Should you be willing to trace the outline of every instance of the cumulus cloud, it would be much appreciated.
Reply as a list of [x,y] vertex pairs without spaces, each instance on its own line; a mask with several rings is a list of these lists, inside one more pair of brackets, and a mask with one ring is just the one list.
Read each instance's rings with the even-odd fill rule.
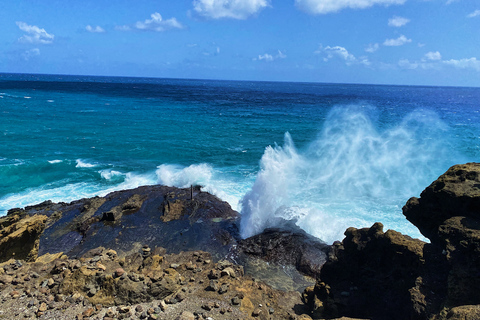
[[19,42],[27,43],[44,44],[51,44],[54,39],[54,35],[47,33],[45,29],[33,25],[29,25],[24,22],[18,21],[16,23],[19,29],[27,33],[18,39]]
[[459,69],[471,69],[476,71],[480,71],[480,61],[476,57],[459,59],[442,60],[441,54],[438,51],[434,52],[427,52],[421,60],[417,61],[411,61],[407,59],[399,59],[398,66],[404,69],[439,69],[443,66],[448,66],[453,67]]
[[163,32],[168,30],[177,29],[182,29],[186,28],[179,22],[178,22],[176,18],[165,19],[164,20],[160,13],[156,12],[151,15],[151,19],[147,19],[143,21],[138,21],[132,26],[125,25],[121,26],[116,26],[115,29],[122,31],[129,31],[133,29],[145,31]]
[[214,19],[229,18],[243,20],[255,14],[268,6],[269,6],[269,0],[194,0],[193,3],[194,11],[199,15],[208,18]]
[[480,10],[475,10],[475,11],[467,15],[468,18],[473,18],[479,16],[480,16]]
[[407,39],[404,35],[402,35],[396,39],[386,39],[383,44],[385,46],[401,46],[412,41],[411,39]]
[[394,16],[394,17],[389,19],[388,22],[388,26],[397,27],[401,27],[405,25],[409,22],[410,22],[410,19],[402,17]]
[[387,6],[397,4],[397,5],[404,4],[407,0],[295,0],[296,6],[303,11],[313,14],[324,14],[336,12],[346,8],[357,9],[364,9],[370,7],[374,5],[383,5]]
[[263,61],[270,62],[279,59],[285,59],[287,56],[279,50],[278,51],[276,55],[273,55],[266,53],[262,55],[259,55],[258,58],[254,58],[253,60],[256,61],[260,61],[265,60]]
[[365,57],[356,58],[353,54],[349,53],[347,49],[343,47],[339,46],[333,46],[335,47],[328,46],[326,47],[320,46],[318,50],[315,51],[316,54],[323,54],[324,56],[323,60],[326,62],[335,57],[337,57],[345,61],[346,65],[358,64],[362,64],[367,66],[370,65],[369,60]]
[[85,29],[86,29],[86,31],[93,33],[102,33],[107,32],[103,28],[99,26],[93,27],[91,25],[87,25]]
[[365,49],[366,52],[372,53],[378,50],[379,48],[379,44],[377,43],[373,44],[369,44]]
[[457,60],[453,59],[443,61],[444,64],[452,66],[456,68],[463,69],[473,69],[477,71],[480,71],[480,60],[478,60],[474,57],[470,58],[466,58]]
[[425,58],[428,60],[431,60],[435,61],[437,60],[441,60],[441,56],[440,52],[436,51],[437,52],[429,52],[425,54]]

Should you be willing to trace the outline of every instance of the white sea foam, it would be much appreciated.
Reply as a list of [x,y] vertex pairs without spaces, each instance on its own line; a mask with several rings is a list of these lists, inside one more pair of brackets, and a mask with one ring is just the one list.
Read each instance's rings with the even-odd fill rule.
[[375,108],[359,106],[343,106],[332,109],[317,139],[305,150],[297,150],[290,135],[286,132],[284,146],[267,147],[260,163],[260,170],[252,188],[241,201],[242,220],[241,227],[242,236],[247,237],[260,232],[265,228],[275,226],[279,218],[294,220],[308,232],[328,242],[342,239],[343,232],[348,226],[367,227],[377,221],[383,222],[387,228],[393,228],[420,238],[420,233],[406,221],[400,209],[409,197],[416,196],[455,161],[446,137],[447,128],[434,113],[422,109],[411,113],[398,126],[379,130],[375,127]]
[[47,161],[51,164],[56,164],[61,163],[64,161],[62,160],[49,160],[51,161]]
[[[234,210],[238,210],[238,205],[241,198],[250,187],[253,181],[247,179],[243,181],[239,181],[227,174],[228,169],[218,170],[207,164],[203,163],[186,167],[178,165],[165,164],[158,167],[156,172],[157,178],[157,182],[160,184],[182,188],[190,187],[192,185],[200,185],[202,190],[215,195],[221,199],[228,202]],[[234,168],[232,171],[236,171]]]
[[123,182],[109,187],[95,183],[86,183],[88,182],[66,184],[60,187],[53,187],[50,185],[46,185],[35,188],[28,189],[22,192],[14,194],[9,194],[0,199],[0,213],[5,212],[9,209],[17,207],[23,207],[40,203],[46,200],[50,200],[54,202],[69,202],[83,198],[87,198],[97,196],[104,196],[109,193],[115,191],[135,188],[144,185],[151,185],[156,183],[156,177],[154,173],[141,174],[131,173],[125,173]]
[[106,180],[112,180],[112,178],[126,176],[123,173],[115,170],[109,169],[103,169],[105,170],[100,170],[99,172],[102,178]]
[[98,166],[96,164],[92,164],[84,161],[81,159],[77,159],[76,162],[76,167],[79,168],[90,168]]

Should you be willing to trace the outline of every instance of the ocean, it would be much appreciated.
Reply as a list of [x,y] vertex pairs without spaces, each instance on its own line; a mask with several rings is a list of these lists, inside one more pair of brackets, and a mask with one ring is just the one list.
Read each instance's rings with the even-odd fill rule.
[[346,227],[368,227],[378,220],[390,229],[423,239],[417,229],[403,217],[402,207],[410,197],[420,195],[421,191],[454,164],[480,160],[480,88],[269,82],[225,81],[44,75],[0,74],[0,215],[5,215],[9,208],[28,206],[47,200],[67,202],[143,185],[163,184],[180,187],[196,185],[226,201],[242,214],[241,231],[245,238],[282,223],[278,218],[293,220],[306,231],[329,243],[342,239]]

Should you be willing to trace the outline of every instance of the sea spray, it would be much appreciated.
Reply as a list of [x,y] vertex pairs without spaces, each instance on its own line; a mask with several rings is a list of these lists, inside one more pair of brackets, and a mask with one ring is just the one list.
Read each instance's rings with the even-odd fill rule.
[[281,218],[296,221],[301,228],[327,242],[341,239],[344,231],[349,226],[366,227],[377,221],[384,222],[387,228],[398,228],[420,238],[420,233],[403,218],[401,208],[409,197],[416,196],[439,175],[458,160],[452,147],[447,127],[434,112],[427,110],[416,110],[409,114],[396,126],[382,126],[376,108],[369,106],[337,106],[330,111],[317,138],[304,150],[297,150],[289,133],[285,134],[284,146],[267,147],[260,161],[260,170],[252,188],[241,201],[242,220],[241,227],[242,236],[247,237],[258,233],[268,227],[275,227]]

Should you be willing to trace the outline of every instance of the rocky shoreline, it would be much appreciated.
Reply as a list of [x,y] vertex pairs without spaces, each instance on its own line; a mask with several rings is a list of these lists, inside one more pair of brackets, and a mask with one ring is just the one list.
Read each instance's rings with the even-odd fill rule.
[[283,229],[267,229],[263,233],[247,239],[240,239],[238,228],[240,216],[225,202],[197,188],[181,189],[162,186],[148,186],[112,193],[108,195],[66,203],[47,202],[34,206],[12,209],[0,221],[0,319],[326,319],[345,317],[368,319],[480,319],[480,164],[470,163],[452,167],[422,192],[420,198],[411,198],[403,208],[404,214],[432,243],[426,243],[391,230],[384,232],[381,222],[364,229],[349,228],[343,241],[329,246],[287,222]]

